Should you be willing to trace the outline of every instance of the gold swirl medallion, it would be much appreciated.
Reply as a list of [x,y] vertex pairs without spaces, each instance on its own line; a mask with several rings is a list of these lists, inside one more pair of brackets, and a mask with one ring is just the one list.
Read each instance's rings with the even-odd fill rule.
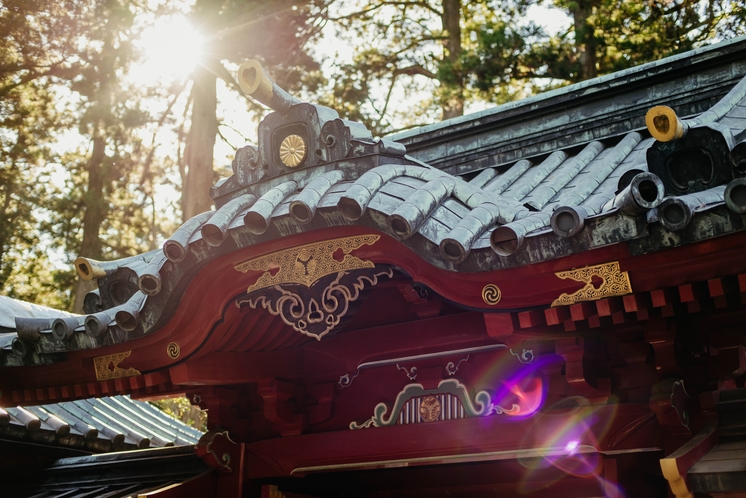
[[492,306],[498,304],[501,299],[501,292],[499,288],[493,284],[486,284],[482,291],[482,297],[485,303]]
[[441,412],[441,404],[438,398],[434,396],[426,396],[421,399],[420,408],[420,417],[425,422],[431,422],[436,421],[440,418]]
[[288,167],[296,167],[305,159],[307,148],[304,140],[299,136],[294,134],[286,137],[282,142],[279,149],[280,160]]
[[167,353],[170,359],[177,359],[180,355],[180,348],[178,344],[174,342],[172,342],[168,344],[167,349]]

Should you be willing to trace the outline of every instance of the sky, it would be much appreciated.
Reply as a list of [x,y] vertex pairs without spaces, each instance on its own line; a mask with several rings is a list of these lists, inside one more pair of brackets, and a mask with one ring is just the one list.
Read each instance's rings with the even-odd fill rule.
[[[154,78],[169,79],[187,77],[199,55],[199,45],[201,38],[182,14],[158,20],[156,25],[151,29],[146,31],[141,42],[147,56],[144,63],[132,71],[133,78],[143,81]],[[248,137],[250,143],[255,142],[257,123],[246,111],[245,99],[219,83],[218,90],[219,107],[218,112],[220,120],[224,123],[220,131],[226,141],[218,139],[215,149],[216,169],[229,168],[234,152],[234,148],[245,144]],[[353,54],[353,47],[349,44],[340,42],[336,35],[333,23],[328,23],[324,29],[322,39],[314,48],[316,55],[322,62],[322,68],[329,69],[334,65],[351,61]],[[553,34],[568,28],[572,21],[568,15],[559,9],[544,5],[533,5],[529,8],[525,22],[533,21],[537,24],[543,26],[548,33]],[[477,103],[468,107],[467,112],[475,112],[483,109],[490,104]]]

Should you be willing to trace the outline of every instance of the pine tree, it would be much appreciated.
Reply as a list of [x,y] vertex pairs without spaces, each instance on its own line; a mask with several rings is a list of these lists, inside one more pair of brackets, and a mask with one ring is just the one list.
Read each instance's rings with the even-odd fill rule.
[[154,242],[155,223],[144,213],[149,202],[145,183],[153,178],[142,171],[150,153],[137,132],[154,119],[142,109],[141,102],[147,91],[123,79],[137,55],[131,42],[138,36],[133,21],[140,12],[137,4],[126,0],[77,0],[61,4],[45,2],[6,2],[0,16],[3,42],[0,93],[4,93],[3,137],[14,137],[14,142],[4,141],[0,191],[4,220],[0,241],[0,273],[4,292],[15,297],[80,310],[86,287],[80,283],[73,293],[74,271],[57,269],[47,256],[50,251],[69,263],[80,254],[97,259],[111,259],[143,251]]

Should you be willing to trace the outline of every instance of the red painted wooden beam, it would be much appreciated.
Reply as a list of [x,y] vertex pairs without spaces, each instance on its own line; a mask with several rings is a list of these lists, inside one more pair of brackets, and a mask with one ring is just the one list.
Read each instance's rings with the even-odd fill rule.
[[554,413],[537,413],[531,419],[518,420],[505,416],[482,417],[450,421],[321,433],[270,439],[246,445],[246,478],[251,479],[305,474],[324,471],[379,468],[487,461],[514,460],[518,458],[554,454],[556,458],[571,447],[591,452],[609,450],[609,441],[618,440],[614,452],[660,451],[660,430],[647,404],[606,405],[586,406]]

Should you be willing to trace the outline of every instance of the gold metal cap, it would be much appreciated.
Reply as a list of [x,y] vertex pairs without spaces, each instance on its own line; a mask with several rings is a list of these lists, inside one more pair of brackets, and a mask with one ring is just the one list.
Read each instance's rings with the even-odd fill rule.
[[679,119],[674,110],[667,106],[655,106],[646,113],[645,120],[646,126],[651,135],[657,140],[662,142],[666,142],[682,138],[689,127]]

